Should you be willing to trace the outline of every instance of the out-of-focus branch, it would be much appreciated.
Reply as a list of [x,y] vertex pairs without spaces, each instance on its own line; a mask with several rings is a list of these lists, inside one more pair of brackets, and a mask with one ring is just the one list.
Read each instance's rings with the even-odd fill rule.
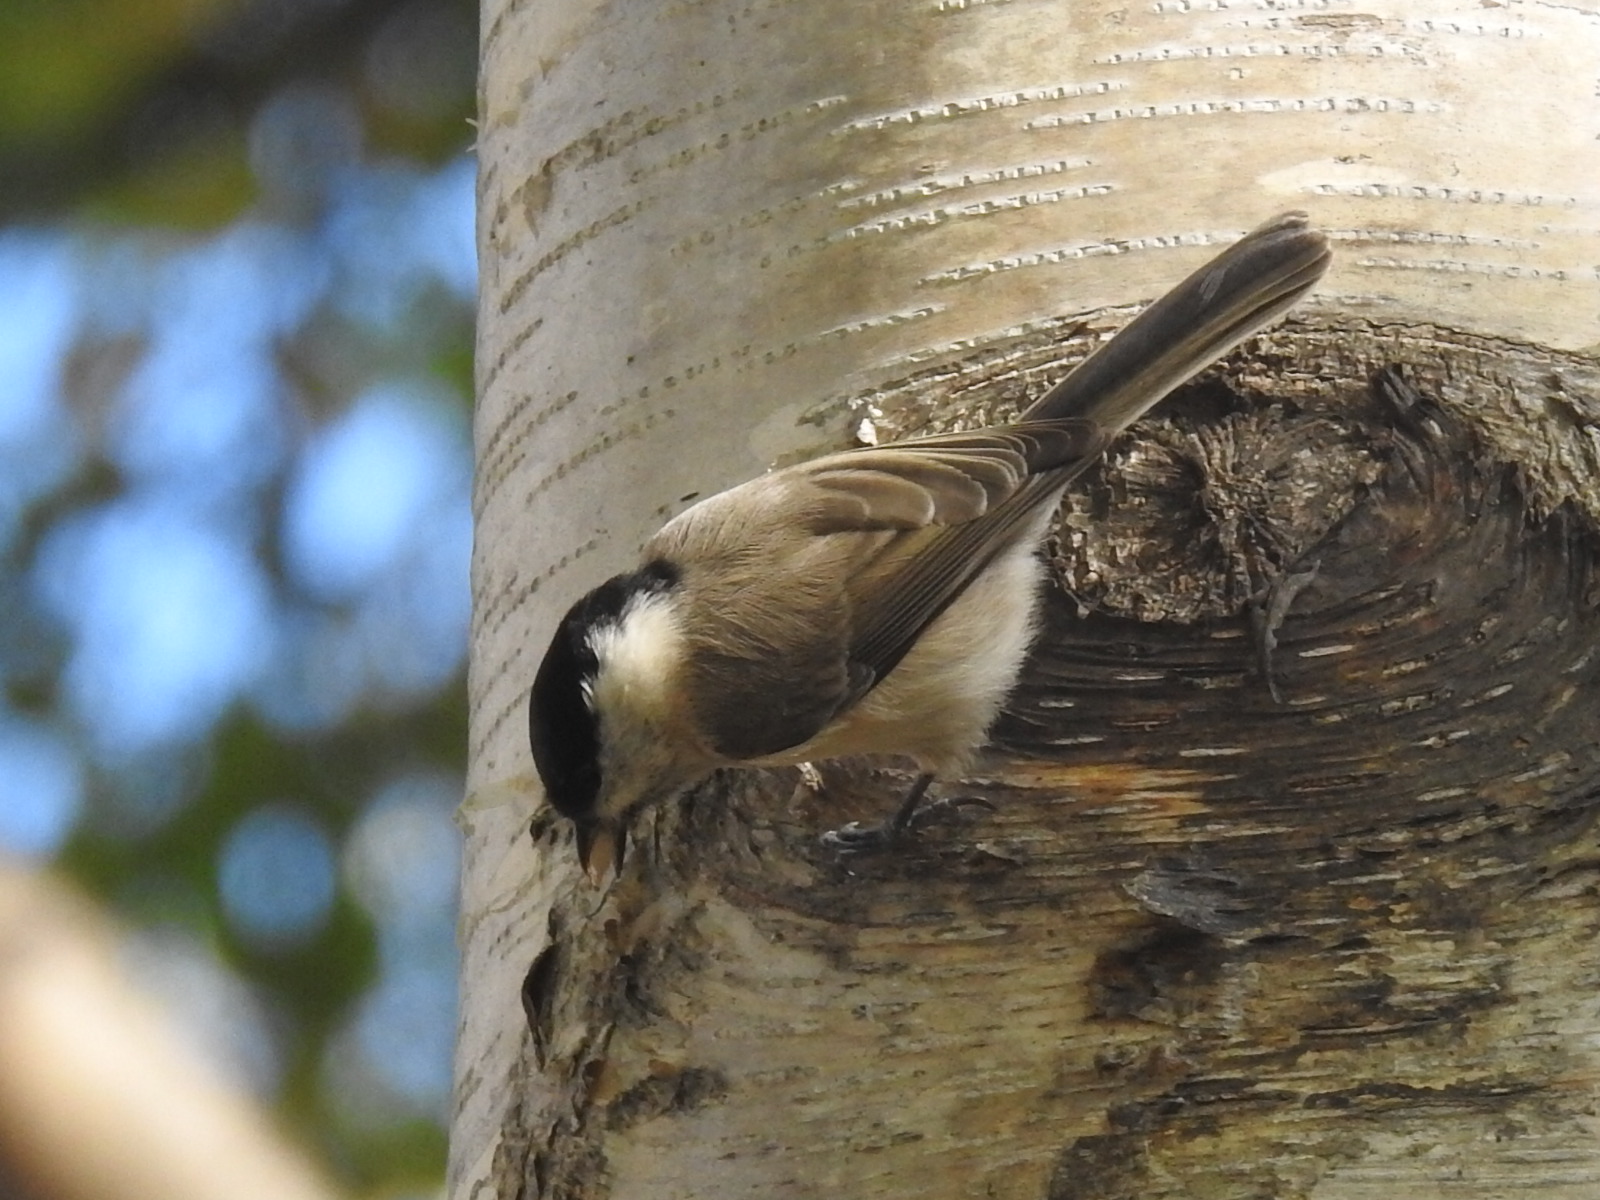
[[285,1142],[259,1108],[196,1058],[152,1002],[134,987],[116,963],[111,929],[105,920],[63,886],[8,860],[0,860],[0,1159],[14,1182],[37,1200],[334,1200],[340,1194],[317,1174],[306,1156]]

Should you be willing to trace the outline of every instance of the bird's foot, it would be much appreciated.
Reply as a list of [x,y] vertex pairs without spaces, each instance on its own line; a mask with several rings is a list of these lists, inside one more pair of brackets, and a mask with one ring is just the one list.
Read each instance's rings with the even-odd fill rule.
[[964,816],[964,809],[978,808],[992,813],[994,805],[977,797],[946,797],[923,803],[924,796],[934,777],[926,775],[918,778],[894,815],[886,821],[867,824],[852,822],[838,829],[826,832],[820,837],[823,845],[840,853],[857,854],[888,850],[911,839],[923,828],[942,821]]

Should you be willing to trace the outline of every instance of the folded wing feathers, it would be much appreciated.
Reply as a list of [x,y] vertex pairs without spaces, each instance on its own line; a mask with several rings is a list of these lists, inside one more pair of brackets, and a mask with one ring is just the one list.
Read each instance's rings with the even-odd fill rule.
[[808,486],[815,491],[810,530],[817,534],[879,530],[910,530],[936,524],[959,524],[981,517],[1015,493],[1029,476],[1085,460],[1100,452],[1105,440],[1092,423],[1076,420],[1033,422],[971,433],[944,435],[829,456],[811,463],[804,474]]

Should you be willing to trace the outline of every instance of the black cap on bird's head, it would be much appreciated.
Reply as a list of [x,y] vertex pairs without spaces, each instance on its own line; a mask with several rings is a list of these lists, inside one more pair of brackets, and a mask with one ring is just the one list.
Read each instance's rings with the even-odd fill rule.
[[595,707],[594,693],[600,667],[594,636],[598,630],[619,624],[630,601],[642,594],[660,594],[676,584],[679,572],[668,563],[655,560],[638,571],[613,577],[577,601],[562,618],[536,675],[529,697],[529,731],[533,759],[551,806],[574,823],[579,861],[591,879],[597,881],[613,868],[620,869],[626,835],[617,816],[606,812],[602,803],[602,717]]

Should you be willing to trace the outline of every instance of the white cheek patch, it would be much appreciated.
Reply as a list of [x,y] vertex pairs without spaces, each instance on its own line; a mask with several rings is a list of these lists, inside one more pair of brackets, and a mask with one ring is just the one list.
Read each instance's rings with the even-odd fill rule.
[[681,635],[669,596],[648,593],[630,599],[618,622],[592,631],[588,640],[599,664],[596,678],[588,687],[587,698],[592,710],[633,713],[646,719],[659,714],[668,700],[669,687],[681,660]]

